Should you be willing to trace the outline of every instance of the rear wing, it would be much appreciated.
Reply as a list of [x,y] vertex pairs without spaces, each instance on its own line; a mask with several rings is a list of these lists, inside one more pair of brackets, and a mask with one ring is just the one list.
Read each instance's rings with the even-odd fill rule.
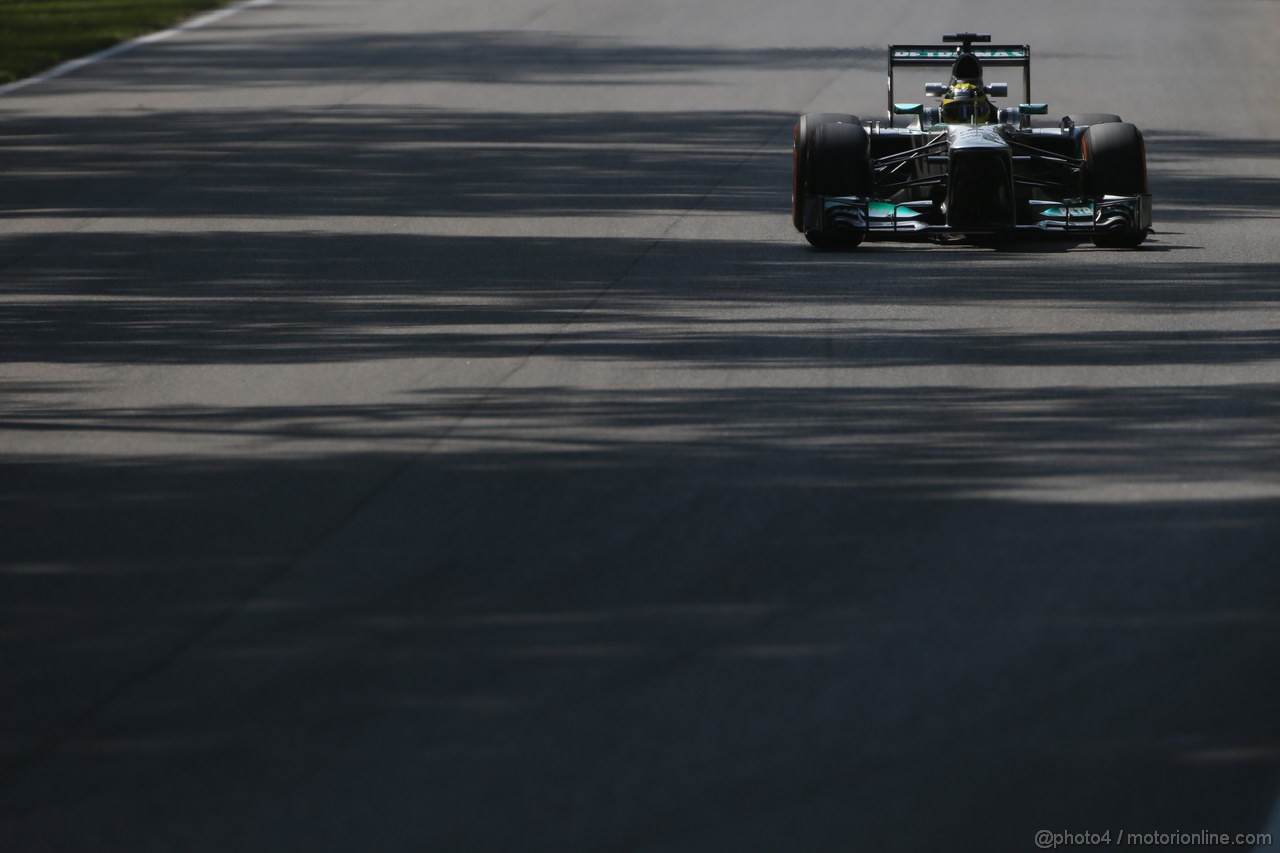
[[894,122],[895,86],[894,70],[901,66],[951,68],[961,53],[972,53],[986,67],[1021,67],[1023,71],[1024,103],[1031,103],[1030,76],[1030,49],[1028,45],[1003,44],[992,44],[972,45],[974,41],[989,41],[989,37],[967,33],[942,36],[946,42],[964,42],[959,46],[952,44],[904,44],[888,45],[888,123],[891,128]]

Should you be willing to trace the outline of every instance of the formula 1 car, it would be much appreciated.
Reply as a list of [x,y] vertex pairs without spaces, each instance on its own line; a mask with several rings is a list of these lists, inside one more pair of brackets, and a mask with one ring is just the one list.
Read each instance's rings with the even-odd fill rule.
[[[865,240],[926,240],[987,244],[1021,236],[1090,239],[1100,247],[1131,248],[1141,244],[1151,230],[1151,197],[1148,190],[1144,139],[1138,128],[1111,114],[1066,115],[1056,127],[1032,128],[1032,116],[1047,115],[1048,105],[1030,101],[1030,50],[1028,45],[992,45],[987,34],[958,33],[943,35],[943,45],[889,45],[888,119],[864,123],[851,114],[809,113],[799,118],[794,129],[792,216],[795,227],[817,248],[852,248]],[[903,67],[951,67],[951,81],[926,84],[926,94],[941,99],[937,106],[894,101],[895,71]],[[1008,84],[984,82],[985,66],[1021,67],[1025,99],[1017,105],[999,109],[990,99],[1007,97]],[[894,126],[897,116],[906,116],[905,127]]]

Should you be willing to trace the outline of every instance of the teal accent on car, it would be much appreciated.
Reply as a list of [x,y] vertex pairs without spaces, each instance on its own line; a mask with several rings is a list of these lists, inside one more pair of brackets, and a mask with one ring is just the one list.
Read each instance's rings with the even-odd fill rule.
[[920,212],[909,207],[881,202],[870,202],[868,206],[868,215],[874,219],[913,219],[921,216]]
[[1093,218],[1095,211],[1092,205],[1087,206],[1057,207],[1048,208],[1041,211],[1041,215],[1047,218],[1057,218],[1064,219],[1068,218],[1077,219],[1089,219]]

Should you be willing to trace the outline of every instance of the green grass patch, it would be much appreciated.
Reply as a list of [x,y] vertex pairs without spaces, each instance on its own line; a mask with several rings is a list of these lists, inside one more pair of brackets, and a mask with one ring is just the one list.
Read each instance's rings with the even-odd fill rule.
[[70,59],[90,54],[126,40],[174,25],[196,13],[226,4],[227,0],[0,0],[0,84],[30,76]]

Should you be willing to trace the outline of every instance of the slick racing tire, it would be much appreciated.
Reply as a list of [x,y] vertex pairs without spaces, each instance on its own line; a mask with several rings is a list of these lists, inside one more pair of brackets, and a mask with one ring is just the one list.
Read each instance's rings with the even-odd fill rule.
[[809,165],[813,134],[820,125],[831,123],[839,123],[860,126],[858,117],[847,114],[819,113],[808,113],[801,116],[794,126],[793,139],[792,222],[797,231],[803,232],[803,207],[804,197],[811,194]]
[[[832,197],[869,194],[871,182],[870,140],[861,123],[827,123],[817,126],[811,137],[806,160],[806,195]],[[805,237],[816,248],[853,248],[862,242],[866,232],[858,230],[843,229],[832,231],[805,231]]]
[[[1134,124],[1109,122],[1091,126],[1085,131],[1081,141],[1082,157],[1084,164],[1084,189],[1087,196],[1096,200],[1106,195],[1127,196],[1141,195],[1148,193],[1148,182],[1144,139]],[[1132,248],[1142,243],[1147,235],[1144,230],[1124,231],[1096,236],[1093,241],[1097,246],[1112,248]]]

